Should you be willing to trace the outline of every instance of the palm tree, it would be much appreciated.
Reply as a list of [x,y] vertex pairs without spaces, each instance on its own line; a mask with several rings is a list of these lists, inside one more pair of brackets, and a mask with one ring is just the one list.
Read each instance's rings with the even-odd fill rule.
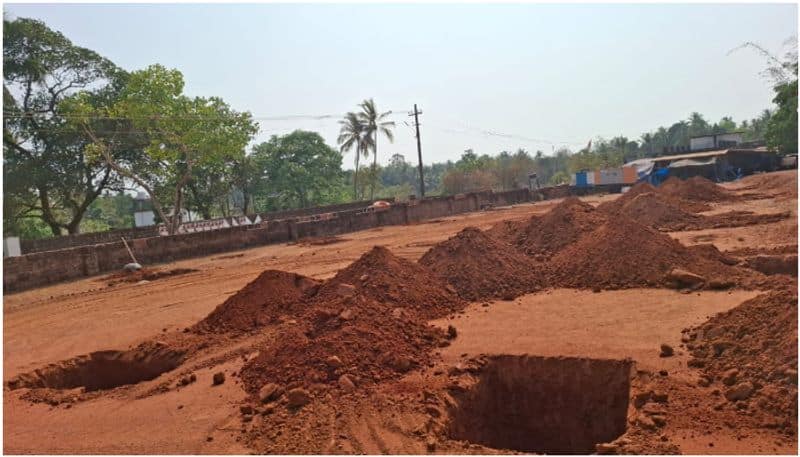
[[371,142],[366,132],[364,124],[360,120],[357,114],[348,111],[343,120],[338,121],[341,126],[337,142],[340,146],[340,149],[342,153],[355,149],[354,198],[354,200],[358,200],[358,181],[359,159],[362,154],[367,158],[369,154],[369,149]]
[[[391,142],[393,142],[393,134],[391,130],[395,125],[394,121],[384,120],[391,114],[391,110],[380,114],[375,106],[374,99],[365,100],[359,105],[362,111],[358,113],[358,118],[364,126],[366,135],[370,140],[373,151],[373,167],[377,167],[377,140],[380,132]],[[375,180],[371,183],[370,198],[373,199]]]

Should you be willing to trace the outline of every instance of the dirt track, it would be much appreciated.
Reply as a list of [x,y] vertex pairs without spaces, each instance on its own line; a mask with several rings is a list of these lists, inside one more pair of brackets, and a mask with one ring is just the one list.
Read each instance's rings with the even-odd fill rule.
[[[4,296],[4,381],[47,364],[102,349],[122,349],[188,328],[267,268],[291,271],[321,279],[329,278],[375,245],[383,245],[401,257],[415,260],[436,243],[471,225],[485,230],[501,220],[523,218],[548,211],[556,201],[459,216],[410,226],[381,228],[345,235],[339,243],[278,245],[158,266],[162,268],[190,268],[200,270],[141,284],[119,284],[109,287],[101,277]],[[463,312],[435,322],[445,327],[453,322],[460,334],[452,345],[440,351],[443,367],[483,353],[635,359],[641,370],[667,370],[674,381],[695,384],[699,373],[685,366],[689,355],[679,348],[676,357],[660,358],[658,345],[667,342],[678,349],[682,329],[703,323],[707,318],[757,295],[757,291],[706,291],[689,294],[663,289],[635,289],[599,292],[556,289],[489,304],[473,303]],[[4,391],[4,452],[12,453],[241,453],[251,450],[242,433],[239,406],[246,396],[234,376],[221,386],[211,388],[211,376],[216,371],[238,372],[243,363],[241,358],[225,357],[249,342],[231,340],[190,363],[198,378],[195,384],[150,396],[149,391],[170,374],[65,406],[30,402],[23,398],[24,390]],[[345,439],[333,437],[334,446],[309,427],[298,430],[296,440],[319,441],[319,447],[296,448],[308,452],[425,452],[426,445],[403,431],[414,429],[422,419],[410,411],[390,420],[376,401],[341,411]],[[784,183],[770,194],[779,196],[715,206],[709,214],[734,209],[765,213],[792,211],[790,219],[763,225],[675,233],[671,235],[685,244],[712,242],[722,251],[797,245],[797,194],[785,194],[783,187],[796,188],[796,173],[780,172],[769,177]],[[691,427],[670,419],[665,431],[684,453],[796,453],[796,437],[786,438],[765,429]],[[420,389],[439,382],[415,373],[390,389]],[[756,176],[730,186],[742,194],[759,191],[747,187],[767,176]],[[615,198],[607,196],[584,199],[592,204]],[[268,329],[259,338],[269,338],[274,330]],[[220,366],[208,361],[217,358],[224,361]]]

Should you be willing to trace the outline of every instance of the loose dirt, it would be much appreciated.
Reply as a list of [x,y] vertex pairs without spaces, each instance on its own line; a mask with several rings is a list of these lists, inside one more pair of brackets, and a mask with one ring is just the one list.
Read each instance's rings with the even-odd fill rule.
[[697,176],[684,180],[674,177],[668,178],[664,183],[659,186],[659,190],[662,194],[689,201],[710,202],[729,202],[738,200],[737,196],[722,187],[707,179],[699,176]]
[[297,311],[305,298],[315,293],[321,283],[311,278],[297,274],[276,270],[266,270],[255,279],[221,304],[206,317],[194,326],[194,330],[200,332],[245,332],[255,330],[270,323],[274,323],[281,317]]
[[534,216],[526,221],[503,222],[489,230],[488,234],[514,246],[523,253],[533,256],[539,260],[544,260],[578,240],[581,236],[594,230],[607,220],[605,214],[597,211],[590,205],[575,197],[570,197],[565,199],[542,216]]
[[685,332],[686,348],[692,352],[689,366],[700,368],[705,385],[714,385],[724,392],[724,399],[738,410],[747,410],[761,418],[764,427],[780,429],[791,436],[797,433],[797,343],[797,289],[790,288],[768,292],[745,302],[729,311],[716,315],[703,324]]
[[463,298],[473,301],[494,298],[512,299],[520,295],[532,292],[543,287],[541,269],[545,268],[506,243],[493,239],[476,227],[468,227],[449,239],[437,244],[424,254],[419,263],[444,278]]

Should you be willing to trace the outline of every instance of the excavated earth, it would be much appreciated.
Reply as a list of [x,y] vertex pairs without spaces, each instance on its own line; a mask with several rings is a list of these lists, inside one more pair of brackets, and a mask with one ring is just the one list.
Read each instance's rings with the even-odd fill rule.
[[[754,176],[722,188],[703,179],[667,182],[660,188],[639,184],[623,195],[530,204],[403,227],[386,227],[353,234],[335,243],[306,243],[258,248],[231,255],[181,262],[179,267],[199,270],[190,275],[97,288],[96,279],[6,296],[4,327],[4,451],[11,453],[433,453],[466,454],[528,453],[611,454],[797,453],[797,344],[796,229],[796,171]],[[707,225],[707,220],[735,210],[754,219],[749,224]],[[750,242],[754,227],[762,234],[759,246]]]

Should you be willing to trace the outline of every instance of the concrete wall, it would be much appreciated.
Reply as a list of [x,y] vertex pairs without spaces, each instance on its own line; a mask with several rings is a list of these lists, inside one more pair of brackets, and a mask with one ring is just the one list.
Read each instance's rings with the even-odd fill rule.
[[[290,241],[310,237],[331,236],[389,225],[401,225],[456,214],[479,210],[488,205],[501,206],[530,201],[531,195],[527,188],[497,193],[489,192],[466,194],[448,197],[438,197],[398,204],[381,211],[365,211],[363,207],[337,212],[332,219],[302,222],[295,218],[268,221],[259,225],[233,227],[204,232],[133,239],[130,244],[138,261],[148,265],[213,254],[257,246]],[[18,257],[4,258],[3,290],[7,293],[118,270],[130,260],[122,242],[117,239],[111,242],[22,255]]]
[[[26,254],[47,251],[53,251],[72,247],[85,246],[119,241],[122,236],[127,240],[159,236],[157,226],[148,226],[129,229],[123,229],[63,236],[53,238],[21,240],[22,253]],[[259,214],[262,221],[269,220],[277,220],[342,211],[359,208],[366,208],[376,200],[363,201],[332,205],[314,207],[292,210],[263,213]],[[383,200],[393,202],[393,198]],[[253,220],[256,215],[252,215]]]
[[146,227],[112,230],[104,232],[97,232],[62,236],[58,237],[41,239],[21,239],[21,245],[22,253],[26,254],[45,251],[57,250],[66,248],[104,243],[121,240],[119,239],[124,236],[126,240],[156,236],[159,234],[156,226]]

